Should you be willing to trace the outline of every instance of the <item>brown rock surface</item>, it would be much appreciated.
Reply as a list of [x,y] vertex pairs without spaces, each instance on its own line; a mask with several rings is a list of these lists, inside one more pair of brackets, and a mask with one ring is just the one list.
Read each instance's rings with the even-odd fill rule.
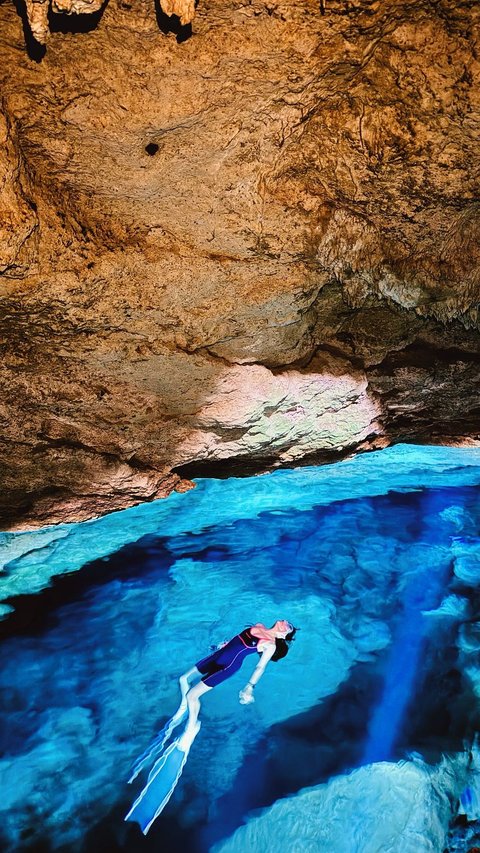
[[[262,465],[347,452],[397,440],[456,440],[477,435],[480,401],[478,314],[480,286],[479,100],[479,7],[476,1],[329,0],[322,16],[317,2],[307,0],[198,3],[192,38],[187,24],[194,12],[191,2],[110,2],[106,7],[57,1],[48,20],[52,33],[42,62],[32,42],[27,55],[21,20],[12,4],[0,4],[1,48],[0,271],[2,340],[0,449],[3,468],[3,514],[9,525],[86,517],[170,491],[181,479],[171,470],[202,462],[234,461]],[[46,4],[32,3],[33,9],[45,26]],[[89,8],[98,16],[55,14]]]

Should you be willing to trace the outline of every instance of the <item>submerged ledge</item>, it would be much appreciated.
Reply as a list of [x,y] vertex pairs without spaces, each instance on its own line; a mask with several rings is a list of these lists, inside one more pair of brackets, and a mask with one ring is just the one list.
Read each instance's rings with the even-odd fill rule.
[[[36,593],[47,587],[54,576],[79,570],[85,564],[108,555],[148,534],[175,535],[205,529],[205,516],[210,514],[212,524],[229,523],[268,512],[281,511],[294,505],[300,510],[361,497],[385,494],[391,491],[410,492],[426,488],[480,485],[480,448],[433,446],[397,445],[389,448],[320,467],[305,467],[278,470],[251,478],[197,479],[197,489],[182,494],[172,493],[169,497],[108,514],[94,520],[46,527],[32,531],[0,533],[0,618],[7,616],[13,609],[8,600],[18,596]],[[285,490],[285,478],[290,482]]]

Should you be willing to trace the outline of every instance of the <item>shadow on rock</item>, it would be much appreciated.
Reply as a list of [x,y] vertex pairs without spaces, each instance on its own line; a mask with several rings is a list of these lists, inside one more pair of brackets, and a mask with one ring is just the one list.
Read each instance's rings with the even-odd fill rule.
[[182,43],[188,40],[193,35],[192,24],[190,23],[182,25],[178,16],[174,14],[169,16],[163,11],[160,4],[160,0],[155,0],[155,9],[158,26],[163,35],[175,34],[177,43]]

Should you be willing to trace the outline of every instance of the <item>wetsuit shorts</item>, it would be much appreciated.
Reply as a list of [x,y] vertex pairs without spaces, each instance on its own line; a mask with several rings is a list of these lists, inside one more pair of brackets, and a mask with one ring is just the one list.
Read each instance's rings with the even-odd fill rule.
[[224,646],[203,659],[196,663],[196,667],[203,676],[201,680],[209,687],[214,687],[230,677],[239,670],[245,658],[250,654],[257,652],[258,639],[252,636],[248,629],[236,636]]

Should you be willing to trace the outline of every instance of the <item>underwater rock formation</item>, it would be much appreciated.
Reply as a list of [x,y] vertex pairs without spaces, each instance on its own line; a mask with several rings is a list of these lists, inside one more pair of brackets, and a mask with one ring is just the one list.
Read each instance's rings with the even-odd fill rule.
[[[261,477],[202,479],[191,493],[134,507],[89,522],[0,535],[0,601],[16,610],[0,623],[3,646],[0,672],[1,756],[0,847],[6,853],[48,849],[92,853],[101,849],[137,853],[141,846],[164,853],[310,851],[345,853],[463,851],[455,818],[459,804],[476,825],[480,814],[480,754],[477,742],[480,674],[479,591],[464,583],[460,560],[472,567],[480,555],[480,449],[396,446],[329,465],[270,472]],[[144,842],[137,827],[123,824],[123,817],[146,777],[127,790],[130,767],[178,705],[178,674],[201,655],[256,617],[270,625],[278,614],[286,614],[300,630],[286,659],[267,668],[251,706],[239,706],[238,694],[252,670],[248,663],[202,702],[202,727],[174,796]],[[455,846],[446,843],[447,829],[453,823]]]
[[[52,5],[27,2],[29,25],[9,3],[0,4],[1,62],[0,248],[2,353],[0,450],[2,465],[4,527],[87,517],[167,493],[204,462],[259,467],[382,446],[393,441],[463,441],[478,437],[479,363],[478,307],[480,287],[478,173],[479,90],[478,29],[480,10],[475,0],[397,3],[393,0],[331,1],[321,7],[311,0],[198,3],[191,36],[192,3],[110,0],[107,6],[58,0]],[[48,25],[51,32],[46,53],[39,49]]]
[[[430,853],[444,849],[451,811],[450,801],[460,794],[458,778],[461,774],[453,762],[445,759],[439,767],[434,769],[420,761],[416,763],[406,761],[399,764],[384,762],[359,768],[348,775],[334,778],[327,783],[301,792],[295,797],[280,800],[258,817],[253,817],[229,839],[215,847],[213,853],[241,853],[245,850],[268,850],[274,833],[291,850],[304,851],[322,848],[332,853],[345,853],[354,849],[358,853],[387,850],[404,850]],[[379,821],[379,813],[389,818]],[[461,769],[462,757],[456,760]]]

